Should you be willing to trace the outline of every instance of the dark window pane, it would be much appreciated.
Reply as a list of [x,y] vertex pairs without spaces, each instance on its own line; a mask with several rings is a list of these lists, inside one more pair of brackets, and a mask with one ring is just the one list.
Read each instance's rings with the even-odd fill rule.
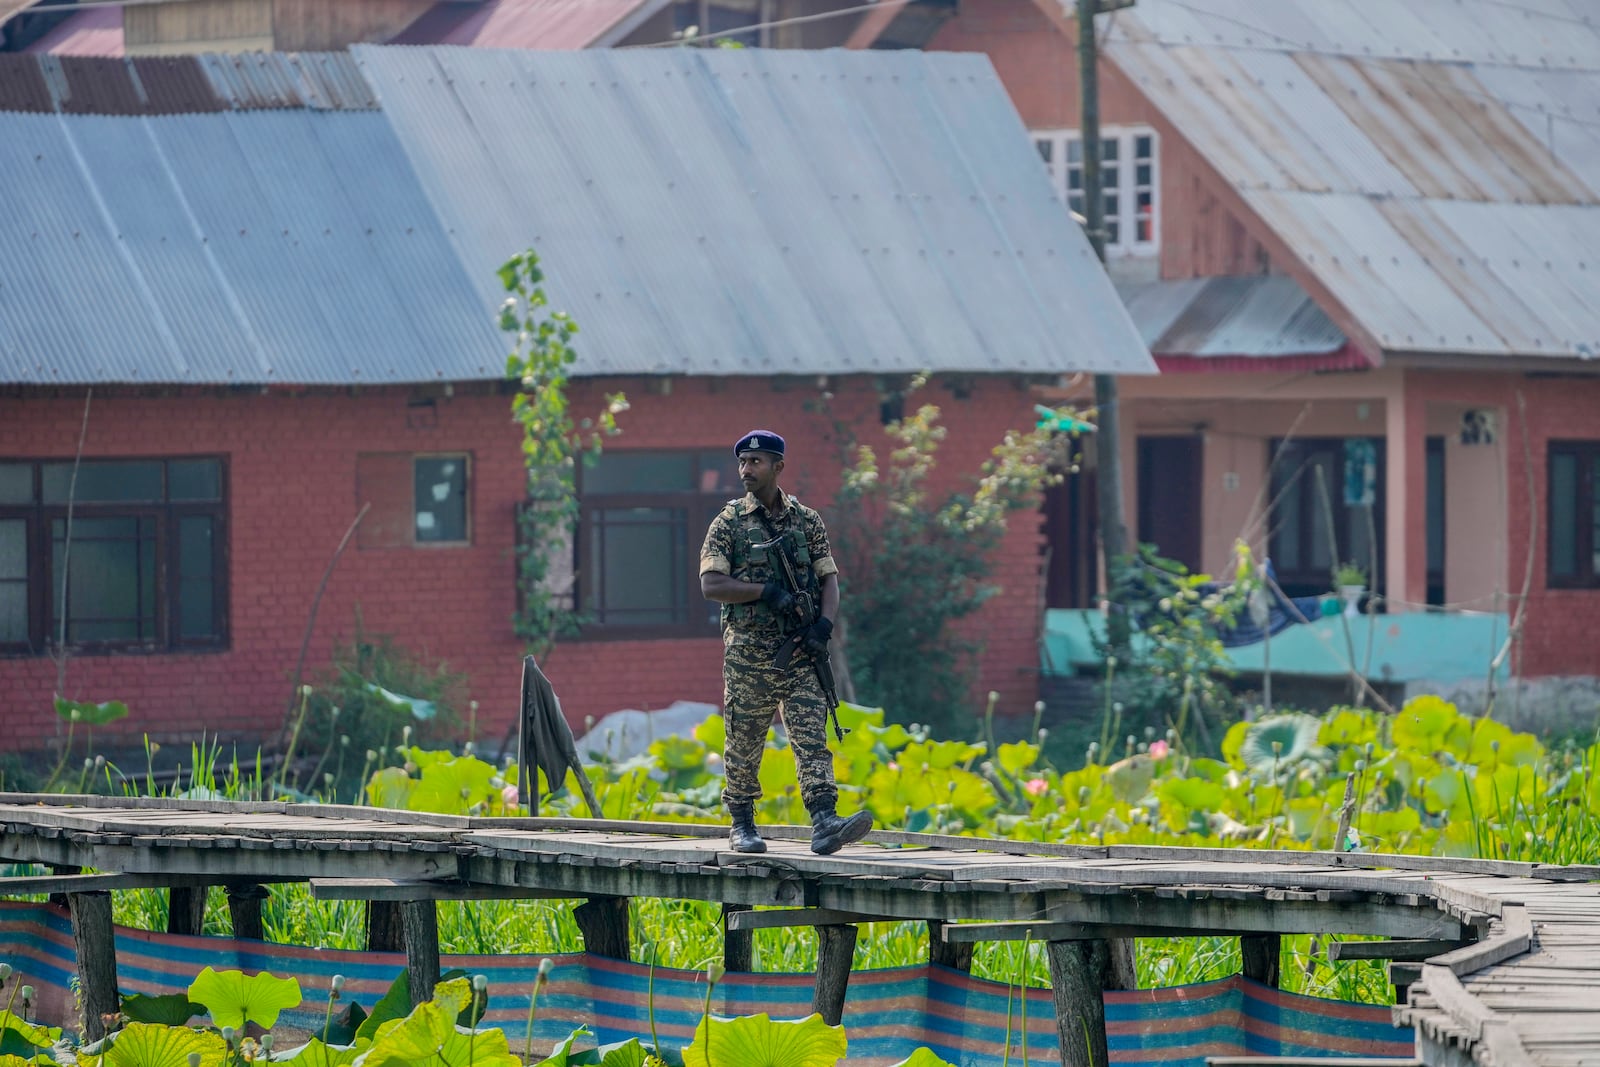
[[1068,173],[1068,188],[1072,190],[1081,190],[1082,186],[1082,174],[1081,170],[1074,170]]
[[162,498],[162,463],[158,461],[83,461],[78,468],[75,486],[73,482],[73,462],[47,463],[43,465],[43,496],[45,504],[66,504],[71,499],[79,503],[98,502],[159,502]]
[[1444,492],[1445,456],[1442,448],[1430,442],[1426,454],[1426,511],[1427,571],[1431,574],[1441,573],[1444,565],[1445,535],[1445,496]]
[[743,496],[744,490],[738,477],[737,462],[730,449],[703,453],[698,456],[699,472],[696,491],[728,498]]
[[29,463],[0,463],[0,504],[33,504],[33,465]]
[[1053,140],[1046,138],[1036,138],[1034,143],[1043,161],[1047,163],[1052,162],[1053,156]]
[[1080,138],[1075,137],[1067,141],[1066,145],[1068,162],[1074,164],[1081,163],[1082,157],[1082,142]]
[[214,607],[215,520],[208,516],[184,516],[179,523],[178,602],[179,638],[203,638],[217,635]]
[[602,452],[593,465],[584,468],[582,476],[582,491],[587,494],[645,492],[682,492],[695,490],[695,456],[687,453],[637,452]]
[[1107,219],[1116,219],[1119,215],[1119,200],[1116,194],[1114,193],[1107,193],[1103,198],[1103,211]]
[[1301,478],[1312,497],[1308,518],[1311,528],[1306,532],[1309,537],[1309,558],[1305,560],[1306,568],[1331,573],[1335,563],[1333,549],[1329,539],[1329,503],[1331,495],[1338,492],[1340,483],[1335,476],[1333,457],[1326,453],[1319,453],[1312,458]]
[[1106,226],[1107,239],[1107,243],[1114,245],[1119,242],[1120,228],[1119,224],[1114,220],[1108,222]]
[[1135,181],[1139,185],[1144,186],[1148,186],[1152,184],[1152,167],[1148,164],[1141,164],[1136,167]]
[[418,457],[415,461],[415,533],[418,542],[462,542],[467,540],[466,523],[466,457]]
[[26,522],[20,519],[0,520],[0,643],[19,643],[28,640],[28,568]]
[[200,460],[176,460],[168,462],[168,499],[175,501],[211,501],[221,499],[221,476],[220,463],[216,460]]
[[1272,515],[1275,528],[1273,532],[1271,554],[1272,560],[1278,572],[1298,572],[1302,565],[1300,547],[1302,535],[1301,522],[1304,488],[1304,480],[1296,480],[1293,485],[1282,491]]
[[1592,579],[1600,577],[1600,451],[1591,451],[1587,457],[1590,470],[1590,498],[1592,502],[1590,539],[1591,555],[1589,577]]
[[1119,178],[1117,168],[1113,166],[1102,167],[1101,178],[1101,184],[1102,190],[1107,192],[1107,196],[1114,196],[1119,187]]
[[1135,158],[1141,160],[1153,158],[1153,138],[1149,135],[1140,135],[1135,138]]
[[[146,517],[81,518],[73,522],[69,556],[66,540],[66,521],[58,519],[52,523],[52,572],[58,584],[64,569],[67,573],[67,641],[153,641],[156,632],[155,565],[155,522]],[[52,596],[52,613],[58,610],[59,584]]]
[[688,564],[683,547],[686,513],[675,508],[604,508],[593,513],[591,525],[591,567],[598,568],[598,586],[592,607],[597,622],[610,624],[655,625],[683,622],[683,574]]
[[1102,139],[1102,160],[1113,161],[1118,159],[1119,145],[1117,139],[1113,138]]
[[1552,576],[1569,578],[1577,575],[1578,550],[1577,546],[1578,456],[1569,452],[1551,453],[1549,474],[1551,527],[1550,540],[1550,572]]

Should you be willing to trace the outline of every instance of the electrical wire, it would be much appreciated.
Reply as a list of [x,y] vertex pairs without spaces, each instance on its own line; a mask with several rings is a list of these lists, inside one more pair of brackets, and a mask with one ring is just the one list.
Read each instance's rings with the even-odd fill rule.
[[819,22],[849,15],[870,11],[904,7],[914,0],[879,0],[875,2],[825,12],[755,23],[737,28],[665,41],[623,46],[617,50],[675,47],[690,47],[709,41],[738,36],[766,29]]

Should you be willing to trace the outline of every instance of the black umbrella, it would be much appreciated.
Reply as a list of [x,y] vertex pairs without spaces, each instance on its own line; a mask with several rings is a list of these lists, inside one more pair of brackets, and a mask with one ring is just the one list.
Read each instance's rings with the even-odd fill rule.
[[525,656],[522,675],[519,758],[519,794],[528,801],[531,813],[536,813],[538,806],[536,767],[543,772],[552,792],[562,787],[569,767],[574,773],[592,817],[600,819],[600,807],[577,753],[574,739],[549,680],[541,671],[533,656]]

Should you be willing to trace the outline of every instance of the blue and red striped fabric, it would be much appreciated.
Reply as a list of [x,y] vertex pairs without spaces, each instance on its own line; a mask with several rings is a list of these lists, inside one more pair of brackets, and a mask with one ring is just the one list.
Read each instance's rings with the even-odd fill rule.
[[[1105,994],[1111,1064],[1203,1067],[1206,1055],[1322,1054],[1331,1056],[1410,1057],[1414,1048],[1411,1032],[1393,1027],[1388,1008],[1296,996],[1238,977],[1200,985]],[[855,972],[851,977],[845,1013],[850,1067],[889,1067],[924,1045],[958,1067],[1003,1067],[1007,1033],[1013,1042],[1009,1063],[1021,1065],[1022,999],[1012,999],[1008,1026],[1008,987],[936,965]],[[345,976],[343,997],[370,1009],[406,964],[401,954],[329,950],[211,937],[183,937],[118,928],[115,949],[122,992],[162,995],[183,991],[203,966],[296,977],[306,998],[299,1009],[284,1013],[280,1024],[312,1030],[321,1026],[332,976]],[[652,1001],[656,1031],[664,1045],[687,1045],[705,1007],[704,973],[657,968],[652,982],[648,967],[581,954],[553,955],[554,969],[538,1003],[534,1049],[544,1051],[582,1024],[602,1043],[649,1036]],[[9,962],[36,991],[36,1018],[58,1025],[71,1022],[75,949],[66,911],[46,904],[0,903],[0,962]],[[442,966],[487,976],[491,997],[486,1023],[504,1028],[517,1050],[525,1037],[528,997],[541,955],[445,957]],[[814,977],[808,974],[729,974],[714,989],[710,1009],[720,1017],[764,1012],[775,1019],[809,1015]],[[1032,989],[1026,996],[1028,1062],[1036,1067],[1060,1063],[1051,991]]]

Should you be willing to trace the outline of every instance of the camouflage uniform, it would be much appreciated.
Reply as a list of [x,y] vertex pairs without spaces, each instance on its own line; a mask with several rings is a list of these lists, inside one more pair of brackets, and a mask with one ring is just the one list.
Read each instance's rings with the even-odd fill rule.
[[[754,803],[761,795],[758,773],[766,735],[775,714],[780,712],[795,756],[803,800],[810,811],[824,806],[831,812],[838,796],[826,736],[827,704],[810,660],[801,654],[781,670],[770,665],[784,635],[779,620],[763,602],[721,605],[721,624],[724,641],[725,712],[727,724],[725,804]],[[743,498],[729,502],[710,525],[701,554],[700,573],[716,572],[758,584],[781,579],[768,551],[751,547],[772,538],[761,518],[765,510],[752,493]],[[822,517],[792,496],[782,496],[783,508],[767,518],[775,532],[788,538],[796,560],[819,580],[837,572]]]

